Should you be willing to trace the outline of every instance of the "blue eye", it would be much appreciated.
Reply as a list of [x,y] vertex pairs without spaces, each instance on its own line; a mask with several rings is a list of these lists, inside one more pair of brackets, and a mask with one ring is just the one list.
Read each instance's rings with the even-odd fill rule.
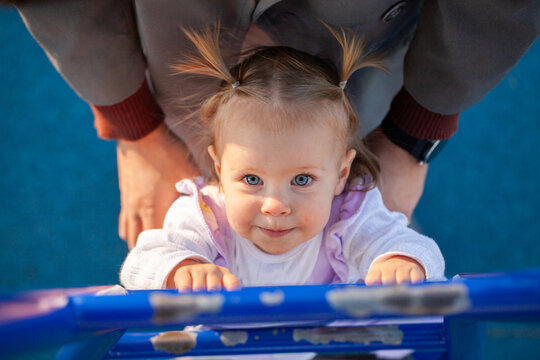
[[258,185],[261,183],[261,179],[258,176],[254,175],[247,175],[242,179],[246,184],[251,185]]
[[295,177],[293,181],[295,185],[301,186],[305,186],[309,184],[313,180],[311,176],[304,174],[300,174]]

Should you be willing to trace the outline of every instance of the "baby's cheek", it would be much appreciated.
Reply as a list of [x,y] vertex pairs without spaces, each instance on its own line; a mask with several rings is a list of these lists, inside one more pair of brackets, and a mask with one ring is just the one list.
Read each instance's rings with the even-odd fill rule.
[[253,210],[244,204],[237,202],[232,202],[226,204],[226,213],[228,221],[233,230],[239,234],[245,237],[247,231],[248,231],[253,218]]
[[327,223],[329,219],[330,213],[330,206],[324,202],[315,202],[310,206],[305,208],[300,217],[304,230],[305,234],[310,238],[314,236],[323,230]]

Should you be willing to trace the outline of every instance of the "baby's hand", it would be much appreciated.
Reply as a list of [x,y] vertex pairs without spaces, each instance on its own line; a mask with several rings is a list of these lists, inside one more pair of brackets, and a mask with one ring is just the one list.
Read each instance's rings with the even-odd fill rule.
[[400,255],[396,255],[376,262],[372,265],[365,279],[365,285],[384,284],[418,283],[425,280],[425,275],[423,267],[416,261],[408,257]]
[[187,259],[183,261],[171,272],[167,281],[167,288],[172,288],[176,287],[179,291],[183,292],[191,290],[196,291],[205,291],[203,290],[214,291],[220,290],[223,288],[226,290],[234,290],[240,288],[240,282],[238,278],[230,272],[227,268],[192,259]]

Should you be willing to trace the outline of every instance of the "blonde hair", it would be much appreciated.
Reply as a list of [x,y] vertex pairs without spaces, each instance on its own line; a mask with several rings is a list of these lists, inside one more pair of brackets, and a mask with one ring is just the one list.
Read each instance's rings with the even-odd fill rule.
[[[245,97],[275,106],[276,111],[285,111],[292,106],[304,105],[323,106],[342,109],[335,118],[346,117],[345,121],[336,121],[333,125],[347,149],[354,148],[357,153],[351,168],[349,179],[361,178],[363,192],[376,186],[380,170],[376,158],[367,148],[358,135],[359,122],[345,89],[346,82],[356,70],[366,67],[375,67],[386,70],[381,64],[382,56],[365,56],[366,42],[349,30],[344,29],[336,30],[323,22],[344,50],[340,73],[333,64],[317,57],[289,47],[277,46],[257,48],[246,54],[242,62],[228,69],[219,49],[219,25],[212,29],[208,27],[199,32],[184,30],[185,34],[194,44],[198,52],[186,56],[184,60],[172,67],[176,72],[182,74],[193,74],[211,76],[222,80],[219,90],[201,105],[199,115],[205,126],[206,134],[201,135],[206,145],[212,145],[225,119],[221,119],[218,115],[221,107],[234,97]],[[279,122],[293,117],[277,117],[275,121]],[[207,165],[211,163],[208,158],[198,160]],[[278,124],[269,124],[272,128],[288,124]]]

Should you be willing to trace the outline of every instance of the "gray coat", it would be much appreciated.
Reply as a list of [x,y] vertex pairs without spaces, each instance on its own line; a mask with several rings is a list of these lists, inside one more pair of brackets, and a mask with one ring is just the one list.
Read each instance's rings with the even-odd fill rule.
[[[402,85],[425,108],[440,114],[458,113],[479,101],[505,76],[536,39],[540,31],[540,0],[377,0],[199,0],[70,0],[72,1],[26,2],[18,7],[27,27],[42,46],[57,69],[84,100],[97,105],[110,105],[121,101],[136,91],[146,76],[152,83],[156,98],[166,113],[167,121],[184,140],[191,144],[189,124],[174,126],[187,109],[172,105],[177,100],[204,91],[208,93],[218,87],[215,80],[202,81],[171,76],[170,65],[176,62],[184,52],[193,50],[180,28],[196,28],[219,21],[224,30],[222,44],[225,53],[238,53],[251,22],[262,28],[275,43],[289,46],[339,62],[340,55],[339,46],[318,19],[335,26],[349,27],[365,36],[372,51],[384,52],[387,56],[385,63],[391,74],[375,69],[361,69],[350,79],[347,88],[367,131],[377,125],[387,112],[392,99]],[[230,58],[231,65],[237,59]]]

